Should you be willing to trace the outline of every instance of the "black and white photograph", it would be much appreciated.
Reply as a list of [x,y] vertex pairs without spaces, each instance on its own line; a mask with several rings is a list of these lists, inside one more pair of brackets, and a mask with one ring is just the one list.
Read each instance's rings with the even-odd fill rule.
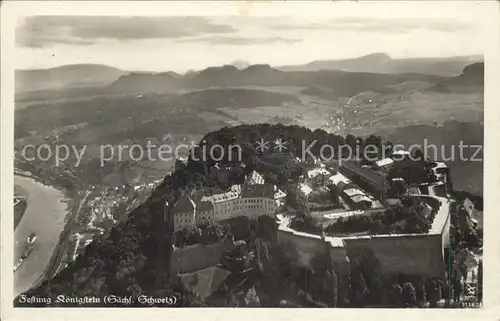
[[2,213],[2,229],[11,230],[9,253],[2,244],[2,277],[12,272],[12,310],[27,308],[215,308],[230,307],[289,308],[482,309],[485,283],[483,272],[484,217],[486,208],[482,200],[487,180],[499,175],[484,170],[485,118],[485,80],[487,47],[496,40],[487,31],[491,11],[500,8],[493,2],[400,2],[392,12],[389,3],[276,2],[274,11],[252,2],[225,2],[219,11],[209,9],[210,1],[193,3],[184,10],[148,12],[136,2],[126,14],[102,9],[98,0],[82,9],[21,10],[14,26],[8,63],[12,71],[12,104],[1,109],[11,108],[12,120],[2,117],[2,128],[11,120],[13,151],[1,156],[12,155],[9,203]]

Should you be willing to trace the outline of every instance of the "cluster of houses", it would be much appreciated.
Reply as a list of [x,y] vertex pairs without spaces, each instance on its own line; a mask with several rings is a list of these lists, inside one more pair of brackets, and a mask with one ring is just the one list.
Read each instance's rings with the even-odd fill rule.
[[353,161],[346,161],[336,170],[330,169],[326,169],[324,164],[316,164],[314,168],[308,170],[301,178],[300,182],[297,186],[297,200],[302,203],[307,205],[311,210],[322,208],[321,204],[315,204],[310,201],[311,196],[315,190],[319,190],[335,186],[341,193],[342,203],[345,210],[361,210],[381,207],[380,202],[375,198],[360,188],[367,185],[374,186],[368,191],[385,191],[389,188],[389,184],[386,179],[385,174],[375,171],[368,167],[364,167],[357,162]]
[[195,201],[193,196],[186,194],[182,195],[176,203],[170,208],[167,203],[165,207],[165,215],[169,214],[173,215],[174,231],[193,228],[204,223],[222,221],[236,217],[245,216],[249,218],[254,219],[262,215],[274,216],[277,209],[284,205],[286,193],[282,191],[275,185],[266,183],[261,175],[254,170],[251,174],[247,175],[244,184],[231,186],[230,190],[223,193],[200,197]]
[[[381,208],[384,201],[390,204],[394,200],[387,194],[392,187],[410,193],[412,188],[419,190],[417,194],[425,194],[446,197],[445,186],[448,174],[448,169],[446,163],[428,161],[412,158],[408,151],[396,150],[391,156],[380,160],[370,165],[364,165],[358,161],[348,160],[337,163],[334,170],[327,170],[321,162],[315,162],[314,167],[309,169],[302,177],[297,187],[299,201],[307,203],[310,197],[317,188],[335,186],[341,193],[343,204],[346,210],[363,210]],[[423,172],[425,164],[430,167],[436,176],[437,182],[425,182],[416,185],[410,184],[412,177],[407,176],[416,173]],[[390,171],[402,175],[396,177],[388,175]],[[426,192],[426,185],[433,186]]]

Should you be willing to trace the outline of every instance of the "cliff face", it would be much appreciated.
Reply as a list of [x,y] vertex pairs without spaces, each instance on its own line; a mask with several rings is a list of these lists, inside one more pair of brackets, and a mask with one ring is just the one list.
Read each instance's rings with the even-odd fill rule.
[[465,67],[462,73],[462,76],[469,78],[478,80],[482,80],[484,76],[484,64],[485,63],[481,62],[480,63],[476,63],[469,65]]
[[448,84],[452,86],[459,86],[463,88],[469,87],[484,86],[484,63],[475,63],[465,67],[462,73],[458,76],[448,80]]
[[485,63],[481,62],[468,65],[463,69],[462,73],[458,76],[450,78],[433,86],[428,90],[445,93],[449,93],[454,92],[458,93],[471,92],[480,92],[484,91],[484,64]]

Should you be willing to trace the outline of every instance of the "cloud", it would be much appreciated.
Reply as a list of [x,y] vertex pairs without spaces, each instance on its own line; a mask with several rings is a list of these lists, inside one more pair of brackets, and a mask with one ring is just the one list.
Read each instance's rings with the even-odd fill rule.
[[439,31],[448,32],[460,30],[464,30],[469,29],[473,27],[472,24],[461,21],[453,20],[433,20],[435,21],[430,21],[426,23],[426,28],[430,30],[434,30]]
[[16,43],[21,46],[39,48],[59,44],[90,45],[104,39],[112,39],[122,41],[170,38],[177,38],[207,34],[220,34],[237,32],[237,30],[229,25],[212,23],[209,19],[202,17],[129,17],[107,16],[32,16],[27,18],[22,25],[16,29]]
[[313,23],[307,24],[303,24],[297,23],[299,24],[285,23],[282,23],[278,24],[273,24],[269,26],[270,29],[281,30],[328,30],[329,26],[326,24]]
[[202,37],[181,39],[175,40],[178,42],[193,42],[191,43],[202,42],[217,45],[223,44],[224,45],[232,45],[236,46],[241,45],[257,45],[279,43],[294,43],[302,41],[299,39],[292,38],[274,37],[261,38],[255,37],[241,37],[219,36],[212,37]]
[[280,30],[328,30],[351,31],[365,31],[387,33],[405,33],[420,29],[426,29],[431,31],[448,32],[464,30],[472,27],[471,23],[450,19],[396,18],[379,18],[345,17],[332,19],[321,23],[283,23],[271,25],[268,28]]

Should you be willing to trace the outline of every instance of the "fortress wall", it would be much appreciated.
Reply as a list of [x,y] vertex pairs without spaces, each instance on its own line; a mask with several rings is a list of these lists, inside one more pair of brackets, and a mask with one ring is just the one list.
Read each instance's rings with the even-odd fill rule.
[[433,235],[422,234],[418,235],[379,236],[368,238],[354,238],[344,239],[348,252],[357,248],[365,247],[369,249],[373,250],[374,254],[380,261],[383,271],[388,274],[396,274],[400,273],[425,275],[429,277],[442,277],[445,270],[441,235]]
[[304,267],[311,267],[310,262],[313,257],[317,255],[329,256],[334,270],[339,274],[349,274],[349,269],[347,259],[346,261],[347,253],[346,248],[342,246],[338,247],[333,247],[330,243],[323,240],[317,235],[302,233],[298,233],[290,229],[284,229],[278,228],[278,241],[280,245],[284,245],[288,254],[292,256],[296,261],[297,264]]
[[349,263],[347,259],[347,248],[345,247],[334,247],[330,246],[329,248],[330,252],[330,257],[331,263],[333,267],[337,274],[344,275],[349,275],[350,271],[350,268]]
[[296,260],[297,264],[304,267],[310,267],[310,261],[316,254],[318,252],[323,255],[326,254],[326,247],[324,241],[322,241],[320,237],[315,235],[305,236],[306,235],[297,234],[292,230],[284,230],[278,229],[278,241],[280,245],[284,245],[287,250],[287,254]]
[[288,255],[295,259],[297,264],[306,267],[310,267],[310,262],[313,257],[318,254],[326,255],[328,250],[332,265],[339,274],[349,274],[349,264],[346,260],[349,251],[364,248],[371,249],[380,262],[384,273],[391,274],[396,274],[400,273],[425,275],[429,277],[442,277],[444,272],[443,241],[445,233],[432,235],[426,234],[395,235],[343,238],[345,247],[332,246],[329,242],[322,241],[321,236],[304,233],[300,233],[288,228],[278,228],[278,242],[283,245]]
[[214,266],[219,263],[224,253],[232,249],[233,245],[231,241],[224,242],[219,242],[206,245],[200,243],[181,248],[175,248],[172,253],[170,268],[172,273],[187,273]]

